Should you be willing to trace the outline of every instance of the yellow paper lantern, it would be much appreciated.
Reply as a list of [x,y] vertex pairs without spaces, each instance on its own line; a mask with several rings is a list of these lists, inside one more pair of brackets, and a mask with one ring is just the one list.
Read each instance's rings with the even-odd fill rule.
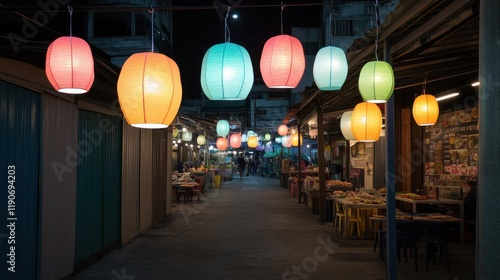
[[382,124],[382,116],[381,112],[379,108],[376,104],[366,102],[362,102],[356,105],[352,113],[351,120],[351,129],[354,136],[357,141],[366,142],[374,142],[378,140],[380,136],[381,132]]
[[219,137],[216,142],[216,145],[218,150],[222,150],[223,151],[227,149],[228,145],[228,139],[224,137]]
[[182,89],[179,69],[174,60],[160,53],[146,52],[133,54],[125,62],[119,76],[117,86],[118,99],[125,118],[130,125],[142,128],[164,128],[171,124],[177,114],[179,108],[182,100]]
[[200,145],[204,145],[206,141],[206,139],[204,135],[198,135],[197,140],[197,144]]
[[439,116],[439,107],[438,103],[433,95],[423,94],[415,98],[413,105],[412,111],[415,122],[420,126],[429,126],[435,124]]
[[258,137],[256,136],[248,136],[247,143],[249,148],[256,148],[258,145]]
[[266,135],[265,133],[264,139],[265,141],[269,141],[271,138],[271,136],[268,132]]
[[278,129],[278,134],[282,136],[283,136],[288,134],[288,126],[284,124],[283,124],[279,126]]
[[293,135],[292,133],[291,140],[292,146],[298,146],[302,145],[302,136],[297,130]]

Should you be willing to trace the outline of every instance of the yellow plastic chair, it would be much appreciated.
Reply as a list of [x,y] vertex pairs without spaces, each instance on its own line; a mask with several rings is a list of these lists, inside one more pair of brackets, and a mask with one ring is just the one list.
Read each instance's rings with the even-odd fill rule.
[[347,214],[349,217],[349,225],[350,231],[349,233],[345,232],[350,236],[353,234],[354,228],[353,226],[356,225],[358,236],[362,238],[364,237],[364,222],[363,218],[362,213],[359,208],[353,209],[354,208],[349,208]]
[[335,201],[335,209],[334,224],[334,228],[338,230],[339,233],[343,231],[341,231],[342,227],[342,220],[344,223],[344,229],[345,231],[346,214],[341,204]]

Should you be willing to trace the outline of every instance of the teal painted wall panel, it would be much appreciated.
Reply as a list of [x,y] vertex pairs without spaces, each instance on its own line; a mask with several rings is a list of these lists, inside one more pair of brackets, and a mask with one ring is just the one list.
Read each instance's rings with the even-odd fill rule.
[[[37,279],[38,225],[38,211],[40,136],[40,95],[36,93],[0,80],[0,173],[3,184],[0,190],[0,204],[2,208],[0,212],[0,279],[4,280],[17,279]],[[8,209],[9,199],[12,207]]]
[[102,246],[102,174],[103,170],[101,157],[102,143],[102,137],[98,128],[100,118],[100,114],[79,110],[78,153],[77,180],[76,230],[75,263],[80,263],[81,266],[85,267],[88,258],[99,259]]
[[77,191],[75,266],[75,271],[77,272],[99,259],[107,252],[120,245],[121,217],[121,169],[122,147],[122,118],[84,110],[79,110],[78,162]]
[[103,214],[103,249],[105,252],[113,249],[120,245],[121,235],[121,186],[122,156],[122,128],[123,126],[121,117],[109,116],[103,115],[103,121],[107,124],[109,119],[110,126],[104,138],[103,148],[103,165],[105,172],[103,172],[103,205],[104,209]]

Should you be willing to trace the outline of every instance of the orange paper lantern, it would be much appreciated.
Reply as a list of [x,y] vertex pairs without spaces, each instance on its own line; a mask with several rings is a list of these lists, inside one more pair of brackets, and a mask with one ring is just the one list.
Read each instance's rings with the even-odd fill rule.
[[258,137],[256,136],[249,136],[247,140],[248,147],[251,148],[256,148],[258,145]]
[[415,122],[420,126],[428,126],[433,125],[436,123],[439,116],[439,105],[434,96],[426,94],[422,94],[415,99],[413,105],[412,111]]
[[227,149],[228,145],[228,139],[224,137],[219,137],[216,142],[216,145],[218,150],[222,150],[223,151]]
[[260,62],[260,69],[262,77],[266,85],[270,88],[294,88],[297,86],[301,79],[305,69],[305,58],[303,48],[301,43],[297,38],[287,35],[278,35],[267,40],[264,46]]
[[293,135],[292,133],[291,140],[292,146],[301,146],[302,144],[302,136],[297,130]]
[[146,52],[133,54],[125,61],[118,79],[117,88],[119,103],[125,118],[130,125],[142,128],[164,128],[171,124],[177,114],[179,108],[182,100],[182,89],[179,69],[174,60],[160,53]]
[[357,104],[352,112],[351,119],[351,129],[352,133],[357,141],[366,142],[374,142],[378,140],[380,136],[381,132],[382,124],[382,115],[380,110],[376,103],[372,103],[366,102],[362,102]]
[[230,146],[233,148],[239,148],[241,145],[241,134],[237,133],[233,134],[232,134],[230,138]]
[[283,136],[288,134],[288,126],[284,124],[283,124],[279,126],[278,129],[278,134],[282,136]]
[[91,50],[89,44],[81,38],[69,36],[63,36],[52,42],[49,47],[46,54],[46,75],[51,85],[59,92],[71,94],[80,94],[88,92],[94,81],[94,62]]

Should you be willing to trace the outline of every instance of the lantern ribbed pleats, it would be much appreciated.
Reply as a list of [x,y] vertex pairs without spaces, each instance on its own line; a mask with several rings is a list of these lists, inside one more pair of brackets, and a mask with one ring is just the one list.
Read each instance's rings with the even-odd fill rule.
[[351,120],[351,129],[354,136],[357,141],[368,142],[374,142],[378,140],[380,136],[382,127],[382,116],[381,112],[379,108],[376,104],[367,102],[362,102],[356,105],[352,113]]
[[63,36],[52,42],[49,47],[46,54],[46,75],[50,83],[57,91],[70,94],[80,94],[88,92],[94,81],[94,59],[89,44],[81,38],[69,36]]
[[428,126],[433,125],[436,123],[439,116],[439,107],[438,103],[433,95],[423,94],[416,98],[413,104],[412,111],[415,122],[420,126]]
[[266,85],[270,88],[294,88],[297,86],[301,79],[305,69],[305,58],[303,48],[301,43],[297,38],[287,35],[278,35],[267,40],[263,48],[260,63],[260,69],[262,77]]
[[119,76],[117,85],[118,97],[119,103],[125,118],[130,125],[143,128],[163,128],[171,124],[178,112],[182,99],[182,88],[179,69],[176,63],[170,58],[162,54],[150,52],[132,54],[125,62]]

